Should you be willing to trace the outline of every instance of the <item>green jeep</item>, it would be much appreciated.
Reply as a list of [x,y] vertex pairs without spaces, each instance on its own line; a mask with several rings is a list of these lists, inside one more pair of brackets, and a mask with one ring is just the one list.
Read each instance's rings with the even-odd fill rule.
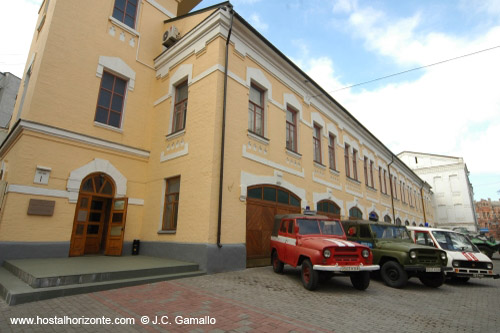
[[403,288],[407,283],[409,277],[418,277],[423,284],[427,286],[436,288],[440,286],[444,283],[445,279],[444,273],[448,268],[446,267],[448,258],[445,251],[420,245],[414,243],[406,227],[383,222],[379,222],[356,220],[346,220],[341,222],[349,240],[368,246],[373,251],[373,264],[380,264],[380,274],[382,279],[388,286],[396,288]]

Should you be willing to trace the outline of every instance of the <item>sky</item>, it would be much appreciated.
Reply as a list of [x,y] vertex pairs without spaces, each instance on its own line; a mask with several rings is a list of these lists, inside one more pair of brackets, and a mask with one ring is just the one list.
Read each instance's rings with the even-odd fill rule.
[[[498,201],[500,194],[500,0],[463,0],[445,1],[423,0],[271,0],[232,0],[233,8],[266,38],[328,92],[393,152],[411,151],[463,157],[467,165],[476,200],[490,198]],[[35,26],[41,0],[0,0],[0,46],[0,71],[22,76]],[[199,9],[222,2],[213,0],[204,0],[194,9]],[[390,78],[376,80],[386,76]],[[360,83],[377,80],[366,84]]]

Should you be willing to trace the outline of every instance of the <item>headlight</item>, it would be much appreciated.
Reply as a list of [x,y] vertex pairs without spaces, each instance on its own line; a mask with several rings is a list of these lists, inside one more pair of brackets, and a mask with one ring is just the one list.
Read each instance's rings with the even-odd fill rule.
[[415,251],[410,251],[409,255],[411,259],[415,259],[417,256]]
[[455,261],[452,262],[453,267],[459,267],[459,262]]
[[442,252],[440,256],[443,261],[445,261],[447,258],[446,253]]
[[329,249],[325,249],[323,253],[323,254],[325,258],[329,258],[331,255],[331,251]]
[[493,264],[492,263],[488,263],[487,265],[487,269],[490,270],[494,269],[493,268]]
[[364,258],[368,258],[370,253],[369,250],[365,249],[362,250],[362,255]]

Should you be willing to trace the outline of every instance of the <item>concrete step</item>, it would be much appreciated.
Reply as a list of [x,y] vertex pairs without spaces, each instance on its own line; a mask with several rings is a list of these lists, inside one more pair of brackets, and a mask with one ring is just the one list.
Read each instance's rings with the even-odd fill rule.
[[108,257],[104,256],[87,256],[83,257],[40,259],[30,259],[8,260],[3,263],[4,268],[33,288],[46,288],[79,284],[85,284],[118,280],[122,280],[156,276],[163,276],[173,274],[192,272],[198,271],[198,265],[193,263],[188,263],[169,259],[141,256]]
[[175,279],[198,276],[206,274],[206,272],[198,270],[185,272],[180,272],[160,275],[126,278],[103,281],[68,285],[64,285],[41,288],[33,288],[6,269],[0,266],[0,295],[9,305],[13,305],[54,298],[59,297],[100,291],[145,284]]

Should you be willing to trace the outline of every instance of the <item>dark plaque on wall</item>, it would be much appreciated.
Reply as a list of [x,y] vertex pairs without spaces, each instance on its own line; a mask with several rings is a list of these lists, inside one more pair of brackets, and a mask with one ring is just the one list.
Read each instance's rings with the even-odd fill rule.
[[52,216],[54,211],[55,203],[55,201],[50,200],[46,200],[30,199],[27,215],[31,215],[48,216]]

